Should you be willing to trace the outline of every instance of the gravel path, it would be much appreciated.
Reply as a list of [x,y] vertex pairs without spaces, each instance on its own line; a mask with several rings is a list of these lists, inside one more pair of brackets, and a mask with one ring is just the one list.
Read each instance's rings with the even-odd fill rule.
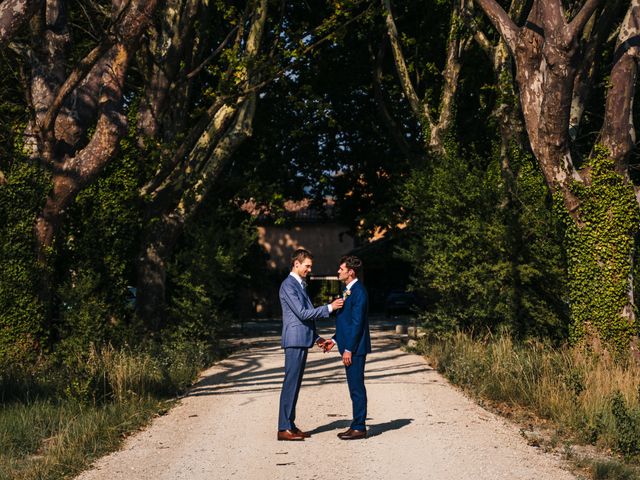
[[335,435],[349,426],[350,404],[343,367],[336,352],[324,354],[316,348],[310,352],[297,410],[297,425],[314,435],[303,442],[276,442],[278,403],[284,358],[276,336],[244,341],[250,345],[204,372],[202,379],[181,402],[166,415],[155,420],[149,428],[129,438],[121,450],[97,461],[93,468],[79,476],[80,480],[103,479],[107,480],[242,479],[366,479],[377,478],[426,480],[575,479],[563,468],[561,459],[527,445],[516,426],[478,406],[450,385],[419,356],[404,353],[391,333],[380,330],[373,332],[373,352],[367,361],[366,382],[369,400],[369,438],[363,441],[344,442]]

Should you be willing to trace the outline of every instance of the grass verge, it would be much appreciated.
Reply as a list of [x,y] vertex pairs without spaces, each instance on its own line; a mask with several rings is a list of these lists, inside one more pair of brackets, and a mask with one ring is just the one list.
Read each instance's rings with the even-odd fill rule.
[[637,478],[636,467],[640,458],[640,364],[632,359],[615,361],[607,355],[566,346],[555,348],[536,341],[517,343],[507,335],[489,336],[478,339],[461,331],[445,338],[433,338],[425,337],[418,342],[417,351],[429,358],[432,364],[452,382],[477,398],[531,412],[537,417],[551,421],[558,433],[579,443],[595,445],[604,451],[610,451],[619,455],[623,462],[592,462],[590,470],[594,479]]
[[151,398],[142,398],[96,406],[81,404],[75,401],[54,402],[36,401],[25,404],[18,403],[4,407],[0,413],[0,479],[55,479],[64,478],[78,473],[94,459],[117,448],[125,434],[135,430],[145,424],[160,410],[168,408],[165,403]]
[[75,475],[84,469],[95,459],[117,448],[126,436],[149,422],[151,418],[168,410],[177,394],[190,385],[200,370],[215,358],[201,346],[182,343],[178,345],[156,346],[139,352],[128,348],[116,349],[109,346],[99,350],[92,348],[75,356],[67,356],[65,362],[44,367],[34,374],[18,371],[0,372],[1,401],[0,406],[0,480],[17,479],[35,479],[42,480],[66,478]]

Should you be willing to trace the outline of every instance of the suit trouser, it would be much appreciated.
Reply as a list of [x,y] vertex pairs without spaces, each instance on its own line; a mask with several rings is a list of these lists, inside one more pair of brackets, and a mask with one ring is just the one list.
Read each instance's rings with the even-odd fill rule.
[[367,396],[364,381],[364,373],[365,369],[366,355],[352,355],[352,362],[350,366],[345,367],[350,396],[352,401],[353,413],[353,419],[350,428],[361,431],[366,429],[367,403]]
[[280,399],[278,427],[279,430],[287,430],[296,428],[295,423],[295,412],[296,406],[307,358],[308,348],[304,347],[289,347],[285,349],[285,374]]

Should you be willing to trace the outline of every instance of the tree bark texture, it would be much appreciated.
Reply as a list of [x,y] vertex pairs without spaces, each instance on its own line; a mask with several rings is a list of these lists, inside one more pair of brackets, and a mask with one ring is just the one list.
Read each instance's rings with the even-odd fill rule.
[[[155,21],[143,54],[146,84],[144,93],[138,116],[138,129],[145,136],[152,139],[159,138],[165,140],[171,139],[180,128],[175,123],[185,118],[181,100],[188,89],[171,87],[178,81],[185,81],[180,75],[181,65],[191,65],[194,46],[194,27],[196,20],[205,21],[204,14],[201,8],[202,0],[166,0],[163,9],[164,14]],[[172,111],[177,111],[177,115],[171,116]],[[171,103],[171,109],[167,108]]]
[[17,32],[27,23],[42,4],[42,0],[5,0],[0,3],[0,46],[3,46],[10,42]]
[[[533,0],[526,23],[520,28],[495,0],[475,0],[489,18],[509,48],[516,64],[516,83],[519,89],[522,112],[531,147],[551,191],[560,195],[575,227],[571,242],[587,241],[586,232],[593,228],[593,222],[611,222],[611,229],[620,230],[616,243],[603,238],[601,246],[590,244],[592,258],[570,258],[570,275],[582,275],[581,265],[591,264],[605,276],[607,271],[630,272],[629,263],[634,253],[618,250],[614,243],[628,245],[639,229],[631,219],[637,214],[638,204],[629,209],[624,192],[617,200],[593,193],[605,183],[601,153],[594,145],[593,162],[577,167],[571,153],[571,139],[579,125],[590,88],[589,82],[592,77],[592,64],[610,32],[620,5],[618,1],[608,2],[603,8],[600,0],[586,0],[570,21],[560,0],[547,1]],[[640,2],[632,0],[619,33],[611,71],[611,84],[607,92],[605,116],[599,141],[612,160],[613,170],[620,176],[622,184],[611,180],[620,193],[631,189],[626,161],[635,145],[635,129],[633,123],[632,109],[637,73]],[[603,338],[616,329],[628,333],[636,329],[632,283],[630,278],[626,283],[627,294],[615,313],[595,328]],[[571,298],[579,299],[572,306],[572,312],[588,311],[583,302],[592,301],[574,291]],[[593,217],[594,198],[602,198],[604,203],[598,207],[609,211],[609,215]],[[611,277],[611,291],[620,286],[620,279]],[[598,252],[608,248],[613,252],[608,258]],[[592,332],[593,328],[581,325],[576,330]],[[598,180],[595,186],[592,168],[597,168]],[[570,251],[581,252],[577,245],[569,245]],[[590,323],[589,319],[581,314],[582,322]],[[619,329],[619,318],[625,326]],[[605,227],[597,232],[607,232]]]
[[[144,31],[156,7],[157,0],[133,0],[123,5],[118,0],[112,3],[113,36],[94,48],[73,70],[68,71],[70,42],[65,4],[62,0],[47,0],[42,6],[42,20],[33,23],[33,37],[36,43],[33,47],[30,96],[34,115],[26,131],[26,143],[33,160],[39,162],[51,172],[53,186],[47,197],[45,205],[35,224],[38,259],[45,262],[63,218],[65,210],[82,188],[91,183],[114,155],[127,126],[122,104],[124,86],[130,63],[140,37]],[[92,125],[93,131],[89,138],[84,139]]]

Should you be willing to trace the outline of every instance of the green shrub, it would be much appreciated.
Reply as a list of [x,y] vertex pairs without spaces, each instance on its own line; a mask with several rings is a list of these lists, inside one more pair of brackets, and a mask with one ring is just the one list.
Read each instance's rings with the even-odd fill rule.
[[593,480],[636,480],[640,479],[640,474],[633,468],[616,461],[594,461],[591,468]]
[[611,399],[611,411],[615,421],[616,435],[616,446],[618,451],[624,455],[629,457],[638,455],[640,452],[640,410],[637,406],[633,408],[629,406],[620,392],[616,392]]
[[479,331],[507,328],[520,337],[543,336],[560,340],[567,337],[568,309],[562,297],[565,287],[565,268],[562,245],[561,224],[553,215],[547,189],[540,174],[532,165],[531,158],[514,149],[510,156],[515,180],[510,188],[502,177],[498,155],[488,159],[460,152],[451,153],[445,158],[434,158],[430,166],[413,172],[401,191],[402,207],[409,219],[404,248],[400,250],[400,256],[415,267],[411,286],[426,300],[419,317],[431,332],[450,332],[458,328]]

